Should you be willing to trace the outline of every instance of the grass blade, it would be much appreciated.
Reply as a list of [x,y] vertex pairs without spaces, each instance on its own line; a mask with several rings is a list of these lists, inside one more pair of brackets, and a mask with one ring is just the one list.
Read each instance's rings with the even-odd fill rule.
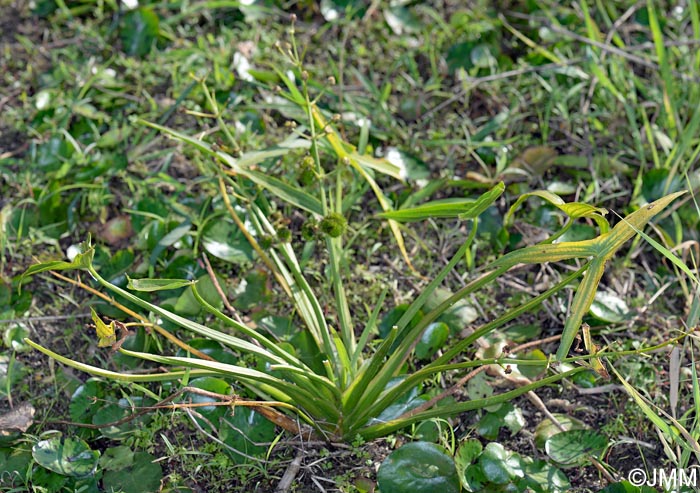
[[[193,358],[158,355],[121,349],[122,354],[167,365],[181,366],[215,372],[219,375],[227,375],[245,384],[254,391],[262,392],[276,400],[286,402],[303,403],[306,409],[313,415],[324,415],[330,420],[337,420],[337,409],[323,394],[315,395],[291,382],[274,377],[267,373],[253,369],[214,361],[210,361]],[[319,376],[315,376],[316,381],[325,389],[335,392],[335,388],[330,381]],[[280,371],[285,370],[285,365],[279,365],[276,369]]]
[[580,327],[584,316],[588,311],[594,299],[598,285],[605,269],[606,258],[598,257],[591,261],[582,281],[576,291],[562,334],[561,342],[556,355],[556,360],[561,361],[566,357]]
[[542,198],[559,209],[572,219],[585,218],[590,218],[596,221],[596,222],[601,229],[601,233],[606,233],[609,229],[609,225],[607,221],[603,216],[608,213],[607,209],[595,207],[585,203],[577,202],[567,203],[557,195],[546,190],[537,190],[528,193],[522,194],[510,208],[504,218],[504,225],[508,226],[512,225],[514,213],[523,202],[529,198],[535,196]]
[[459,219],[472,219],[479,216],[483,212],[502,194],[505,189],[504,183],[502,182],[476,199],[447,199],[432,201],[418,206],[380,213],[377,216],[402,222],[411,222],[418,221],[430,218],[442,218],[459,217]]
[[630,214],[615,225],[614,229],[594,240],[600,244],[600,254],[604,256],[608,259],[612,257],[615,253],[622,245],[639,231],[654,217],[669,205],[675,199],[686,193],[685,190],[668,195],[645,206]]
[[530,391],[559,381],[582,371],[586,372],[587,368],[579,367],[560,374],[554,375],[504,393],[482,399],[477,399],[446,406],[442,406],[404,418],[365,427],[357,432],[365,439],[369,440],[386,435],[415,423],[438,417],[444,418],[457,415],[467,411],[480,409],[505,402]]

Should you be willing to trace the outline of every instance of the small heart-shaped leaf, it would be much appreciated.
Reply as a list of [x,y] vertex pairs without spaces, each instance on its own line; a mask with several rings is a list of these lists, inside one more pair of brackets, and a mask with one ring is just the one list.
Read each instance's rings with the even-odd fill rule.
[[435,444],[426,442],[414,442],[405,445],[390,454],[380,466],[377,476],[379,486],[382,491],[397,493],[458,493],[461,487],[454,461],[444,448]]

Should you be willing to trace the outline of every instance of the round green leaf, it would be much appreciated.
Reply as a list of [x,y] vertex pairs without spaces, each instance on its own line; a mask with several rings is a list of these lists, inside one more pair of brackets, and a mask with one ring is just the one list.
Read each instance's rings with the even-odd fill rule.
[[414,442],[405,445],[390,454],[380,466],[377,477],[379,486],[382,491],[397,493],[458,493],[461,487],[454,461],[444,448],[435,444],[426,442]]
[[[230,395],[231,386],[224,380],[212,377],[203,377],[194,379],[188,386],[223,395]],[[227,410],[225,406],[204,406],[197,408],[197,412],[209,419],[217,419],[225,414]],[[214,397],[210,397],[194,393],[187,393],[184,397],[184,401],[195,403],[199,405],[206,403],[216,402],[217,401]]]
[[624,300],[612,293],[600,291],[596,293],[594,300],[590,308],[591,314],[601,321],[614,323],[620,322],[626,319],[629,312],[629,309]]
[[101,381],[94,379],[90,379],[84,384],[78,387],[73,394],[69,406],[69,411],[72,422],[80,423],[90,423],[93,416],[98,409],[97,400],[104,398],[104,385]]
[[133,455],[133,460],[131,465],[123,469],[106,471],[102,480],[103,486],[106,491],[120,491],[123,493],[154,493],[160,491],[162,475],[162,469],[159,463],[155,462],[156,458],[150,454],[143,452],[138,452]]
[[500,443],[490,442],[486,447],[480,456],[478,462],[486,479],[491,482],[497,484],[506,484],[517,475],[508,461],[508,454],[504,448]]
[[418,359],[425,360],[431,357],[445,344],[450,332],[449,328],[444,322],[436,322],[429,325],[424,332],[415,349],[415,354]]
[[486,413],[479,421],[476,426],[476,430],[477,434],[489,440],[495,440],[498,438],[499,430],[503,424],[502,417],[497,415],[496,413]]
[[606,447],[608,442],[606,437],[592,430],[579,429],[562,432],[552,436],[545,442],[545,450],[552,460],[560,464],[572,466],[582,464],[588,461],[590,456],[597,457]]
[[482,490],[488,481],[484,475],[482,468],[477,464],[472,464],[465,469],[462,476],[462,480],[468,491],[476,492]]
[[120,470],[131,466],[134,461],[134,452],[127,446],[110,447],[105,451],[100,459],[100,465],[103,470]]
[[296,333],[297,329],[292,322],[292,318],[288,317],[272,315],[266,315],[256,321],[259,327],[261,327],[265,329],[275,336],[284,340],[291,338]]
[[494,391],[485,374],[482,372],[474,376],[467,384],[467,394],[471,400],[478,400],[492,396]]
[[517,370],[523,375],[530,379],[534,379],[545,371],[547,367],[548,358],[541,349],[535,349],[524,354],[518,355],[518,358],[528,360],[541,361],[542,365],[533,366],[525,365],[518,365]]
[[116,440],[125,439],[137,429],[142,427],[151,420],[151,416],[147,413],[121,424],[105,426],[104,425],[118,421],[138,411],[141,407],[153,404],[153,400],[141,397],[131,397],[130,400],[136,408],[132,409],[131,403],[127,399],[123,398],[118,401],[107,404],[98,410],[92,418],[92,423],[101,426],[100,431],[105,436]]
[[[555,425],[548,417],[538,424],[535,430],[535,444],[537,448],[544,449],[546,441],[551,437],[561,432],[560,428]],[[580,420],[561,413],[553,413],[553,415],[564,429],[564,430],[585,429],[587,428],[586,424]]]
[[501,427],[506,426],[512,434],[517,433],[525,425],[525,421],[521,409],[515,407],[510,403],[505,403],[499,407],[496,411],[487,413],[481,418],[477,424],[476,430],[479,435],[490,440],[496,440],[498,436]]
[[595,387],[600,379],[600,376],[596,372],[592,370],[587,370],[589,371],[584,371],[574,374],[571,379],[574,384],[579,387],[584,388],[591,388]]
[[120,250],[113,254],[108,261],[99,266],[100,275],[104,278],[114,283],[116,279],[119,280],[132,265],[135,258],[133,251],[126,249]]
[[257,269],[247,274],[237,287],[233,294],[234,298],[233,306],[241,310],[249,310],[262,304],[271,297],[270,290],[268,286],[268,277],[266,273]]
[[[275,425],[270,421],[260,414],[247,407],[237,407],[233,412],[233,416],[228,410],[219,427],[219,438],[234,449],[250,456],[258,456],[264,454],[267,450],[268,446],[256,444],[272,441],[275,436]],[[232,453],[232,458],[237,462],[246,462],[245,458],[238,454]]]
[[230,222],[223,220],[209,222],[203,231],[201,239],[201,244],[208,253],[220,259],[237,264],[243,263],[253,259],[253,252],[252,248],[240,229]]
[[429,166],[417,156],[396,148],[392,147],[387,149],[386,158],[387,161],[396,166],[401,170],[401,175],[411,180],[416,180],[427,179],[430,175]]
[[387,23],[395,34],[400,35],[407,33],[418,31],[421,26],[420,19],[408,8],[402,5],[390,2],[388,7],[384,11],[384,16]]
[[679,190],[683,183],[677,174],[672,177],[670,184],[668,183],[670,173],[669,169],[657,168],[645,172],[642,181],[642,186],[641,191],[642,195],[647,202],[652,202],[661,198],[667,194]]
[[4,283],[0,283],[0,308],[5,309],[3,308],[11,306],[12,293],[12,289],[10,285]]
[[415,427],[415,431],[413,435],[414,439],[422,441],[431,442],[435,443],[439,441],[441,429],[440,423],[436,420],[431,419],[420,423]]
[[449,71],[452,74],[458,69],[470,70],[474,65],[473,64],[471,53],[476,45],[476,42],[463,42],[452,45],[449,49],[446,55],[446,59]]
[[516,324],[509,327],[505,330],[509,340],[518,343],[529,341],[537,338],[543,329],[540,324]]
[[22,325],[16,324],[5,330],[3,339],[6,346],[19,353],[32,349],[28,345],[24,343],[24,338],[29,337],[30,334],[28,329]]
[[4,396],[7,390],[9,390],[12,386],[21,381],[28,372],[27,367],[18,361],[13,356],[6,354],[0,354],[0,397]]
[[15,449],[0,449],[0,471],[2,471],[1,480],[9,482],[24,482],[28,472],[32,470],[32,456],[29,451],[18,447]]
[[[197,291],[204,300],[218,309],[223,309],[223,302],[213,282],[209,276],[205,274],[199,277],[196,284]],[[174,308],[176,313],[187,316],[194,316],[198,314],[202,311],[202,307],[195,297],[191,287],[183,292],[178,299]],[[220,286],[224,286],[223,278],[218,279]]]
[[[124,339],[121,345],[121,348],[133,351],[142,351],[146,350],[148,341],[146,335],[146,331],[143,327],[139,327],[134,330],[132,330],[129,336]],[[133,369],[143,364],[141,359],[130,356],[118,352],[111,357],[113,363],[121,367]]]
[[142,57],[149,53],[158,35],[159,29],[159,20],[157,15],[151,8],[141,7],[130,12],[124,17],[120,33],[124,52],[128,55],[133,56]]
[[[476,320],[479,316],[476,310],[467,300],[461,299],[454,303],[451,307],[446,309],[437,320],[443,322],[449,327],[454,334],[458,334],[463,328]],[[428,312],[434,309],[454,294],[450,289],[440,288],[436,288],[431,294],[426,301],[424,309]]]
[[71,479],[70,477],[55,473],[45,468],[36,468],[32,471],[31,478],[31,485],[34,487],[34,491],[47,491],[51,492],[66,491],[70,491],[72,490],[65,487]]
[[467,439],[460,444],[454,459],[465,466],[473,463],[476,459],[483,451],[483,447],[480,441],[476,439]]
[[483,447],[479,440],[475,439],[467,439],[460,444],[454,458],[459,475],[463,484],[466,485],[472,484],[467,480],[467,471],[482,452],[483,451]]
[[488,68],[491,66],[496,66],[497,64],[496,58],[492,54],[489,46],[485,44],[479,44],[474,46],[470,54],[471,60],[474,66],[480,68]]
[[72,153],[72,149],[63,137],[59,135],[54,135],[38,147],[34,156],[34,163],[45,172],[58,170],[65,161],[69,158]]
[[519,484],[519,486],[527,486],[534,491],[552,493],[565,493],[571,490],[571,486],[567,477],[561,470],[553,466],[542,460],[535,460],[528,458],[524,458],[524,465],[525,477]]
[[55,439],[45,440],[36,443],[32,449],[32,456],[37,463],[45,468],[62,475],[74,477],[85,477],[94,474],[100,455],[98,451],[91,450],[85,441],[74,439],[67,439],[53,438]]
[[[386,338],[394,325],[395,325],[408,309],[408,304],[401,304],[389,311],[383,318],[379,324],[378,327],[379,334],[381,338]],[[423,311],[419,311],[412,319],[409,324],[410,328],[414,326],[419,322],[423,315]]]

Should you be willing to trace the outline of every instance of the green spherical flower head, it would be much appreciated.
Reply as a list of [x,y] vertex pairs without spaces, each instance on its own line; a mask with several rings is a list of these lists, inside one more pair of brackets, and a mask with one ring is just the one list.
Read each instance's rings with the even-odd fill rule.
[[343,215],[338,213],[330,213],[328,216],[324,217],[320,224],[320,230],[324,233],[333,238],[341,236],[347,229],[347,221]]
[[301,184],[305,186],[309,186],[313,184],[316,180],[316,175],[314,170],[315,166],[315,162],[312,157],[308,156],[303,159],[301,163],[299,176],[298,178]]
[[286,227],[282,227],[277,230],[277,238],[283,243],[287,243],[291,242],[292,234],[290,229]]
[[270,236],[266,235],[261,238],[260,237],[259,243],[260,247],[265,250],[270,248],[271,247],[273,243],[273,238]]
[[304,222],[301,228],[301,232],[302,238],[306,241],[310,241],[314,239],[316,235],[318,224],[315,219],[311,218]]
[[306,186],[310,186],[315,183],[316,177],[315,173],[312,170],[306,169],[300,173],[299,177],[299,181],[302,185]]

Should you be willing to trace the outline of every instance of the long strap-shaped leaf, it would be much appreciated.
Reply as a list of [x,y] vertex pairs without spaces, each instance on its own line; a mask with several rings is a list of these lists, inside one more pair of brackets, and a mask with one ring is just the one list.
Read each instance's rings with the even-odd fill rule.
[[588,204],[577,202],[567,203],[557,195],[551,192],[544,190],[538,190],[522,194],[510,208],[504,217],[503,221],[505,226],[510,226],[513,221],[513,215],[516,209],[526,200],[530,197],[536,196],[546,200],[563,212],[572,219],[583,218],[585,217],[593,219],[601,229],[601,233],[606,233],[609,229],[609,225],[605,217],[608,211],[605,209],[592,206]]
[[567,355],[579,329],[584,315],[588,312],[594,299],[599,282],[604,272],[606,262],[617,252],[622,245],[639,231],[655,216],[665,208],[674,200],[686,192],[678,192],[666,196],[639,209],[617,223],[615,227],[610,231],[593,240],[599,252],[591,262],[590,266],[575,294],[563,332],[561,341],[556,356],[557,361],[563,360]]
[[505,189],[504,183],[500,182],[494,187],[476,199],[442,199],[429,202],[413,207],[379,213],[377,216],[402,222],[411,222],[418,221],[430,218],[443,218],[458,217],[461,219],[469,219],[477,217],[493,204],[494,201],[502,194]]
[[143,373],[137,374],[121,373],[108,370],[83,363],[74,360],[63,356],[48,349],[25,337],[24,342],[53,359],[65,365],[90,374],[123,382],[142,382],[171,381],[204,376],[214,376],[218,373],[212,370],[179,370],[157,373]]
[[669,205],[673,201],[687,192],[681,191],[666,196],[651,203],[644,206],[621,220],[611,231],[597,239],[601,244],[601,255],[605,256],[606,260],[612,257],[615,253],[624,243],[635,235],[637,230],[641,230],[649,221]]
[[369,440],[389,434],[412,424],[429,419],[439,417],[443,418],[457,415],[470,410],[480,409],[508,401],[531,390],[553,383],[587,369],[580,367],[562,373],[554,375],[504,393],[482,399],[478,399],[437,407],[410,417],[398,419],[369,426],[358,432],[364,439]]
[[[261,347],[243,339],[220,332],[188,319],[146,301],[121,288],[110,283],[102,278],[90,265],[88,269],[90,273],[101,285],[143,308],[148,310],[190,331],[246,353],[254,355],[272,364],[287,367],[293,367],[299,370],[294,372],[289,372],[289,378],[295,382],[290,385],[295,384],[302,388],[319,394],[319,377],[296,359],[296,358],[280,348],[276,351]],[[339,394],[332,382],[328,379],[322,379],[323,383],[322,388],[331,395]],[[261,341],[267,343],[272,341]]]
[[[270,256],[278,270],[292,289],[292,295],[295,305],[311,334],[319,350],[323,351],[335,366],[339,365],[334,345],[331,341],[330,332],[320,304],[303,274],[293,249],[289,244],[284,243],[278,246],[279,255],[275,250],[270,251]],[[253,213],[249,217],[256,227],[260,229],[263,234],[274,234],[274,229],[264,213],[255,203],[251,202],[248,209]]]
[[[533,300],[539,304],[543,298],[560,289],[587,268],[588,270],[576,293],[563,331],[561,343],[556,357],[559,362],[565,358],[581,325],[582,318],[591,306],[599,282],[604,271],[606,261],[630,238],[635,234],[635,229],[640,229],[683,192],[679,192],[660,199],[631,214],[620,222],[610,231],[593,240],[537,245],[508,254],[484,268],[492,272],[476,281],[477,287],[515,265],[523,263],[539,263],[577,258],[592,258],[589,264],[552,289]],[[385,371],[394,370],[396,362],[400,360],[400,351],[397,351],[386,365],[379,379],[368,385],[367,395],[363,396],[359,406],[350,412],[358,422],[362,422],[358,415],[371,416],[382,409],[383,405],[390,400],[387,396],[392,393],[394,397],[407,388],[409,378],[399,384],[380,399],[386,378]],[[486,325],[460,343],[437,361],[428,366],[445,364],[478,336],[482,336],[511,318],[512,312]],[[454,298],[464,297],[475,289],[474,281],[454,296]],[[425,320],[429,321],[433,317],[427,316],[413,330],[418,330]],[[406,340],[410,340],[415,334],[407,334]],[[449,299],[453,304],[458,299]],[[528,308],[534,306],[528,303]]]
[[[337,406],[332,402],[318,398],[318,396],[287,381],[273,376],[264,372],[249,368],[212,361],[191,358],[168,356],[162,356],[150,353],[137,352],[120,349],[123,354],[146,360],[168,365],[180,366],[215,372],[219,375],[227,375],[245,384],[252,390],[258,393],[264,392],[265,397],[270,396],[275,400],[283,402],[293,402],[315,416],[325,416],[329,421],[334,422],[338,419]],[[323,377],[318,377],[319,383]],[[305,416],[302,411],[299,416]]]
[[[367,399],[365,406],[358,406],[351,411],[348,421],[363,424],[367,419],[380,414],[383,410],[411,388],[433,375],[449,370],[464,367],[456,363],[452,368],[447,363],[471,345],[479,338],[489,333],[496,328],[501,326],[520,315],[533,309],[556,292],[560,290],[580,275],[583,269],[581,269],[568,276],[558,284],[524,304],[475,330],[474,333],[455,344],[445,354],[409,376],[386,391],[383,387],[379,387],[383,392],[374,396],[373,400]],[[431,312],[425,315],[419,324],[424,325],[423,319],[433,320],[437,313],[442,313],[438,307]],[[479,283],[488,282],[488,278],[481,278],[470,283],[465,291],[472,292],[475,287],[473,283]],[[373,382],[369,387],[374,388],[382,384],[377,385]],[[459,291],[456,296],[463,295]]]

